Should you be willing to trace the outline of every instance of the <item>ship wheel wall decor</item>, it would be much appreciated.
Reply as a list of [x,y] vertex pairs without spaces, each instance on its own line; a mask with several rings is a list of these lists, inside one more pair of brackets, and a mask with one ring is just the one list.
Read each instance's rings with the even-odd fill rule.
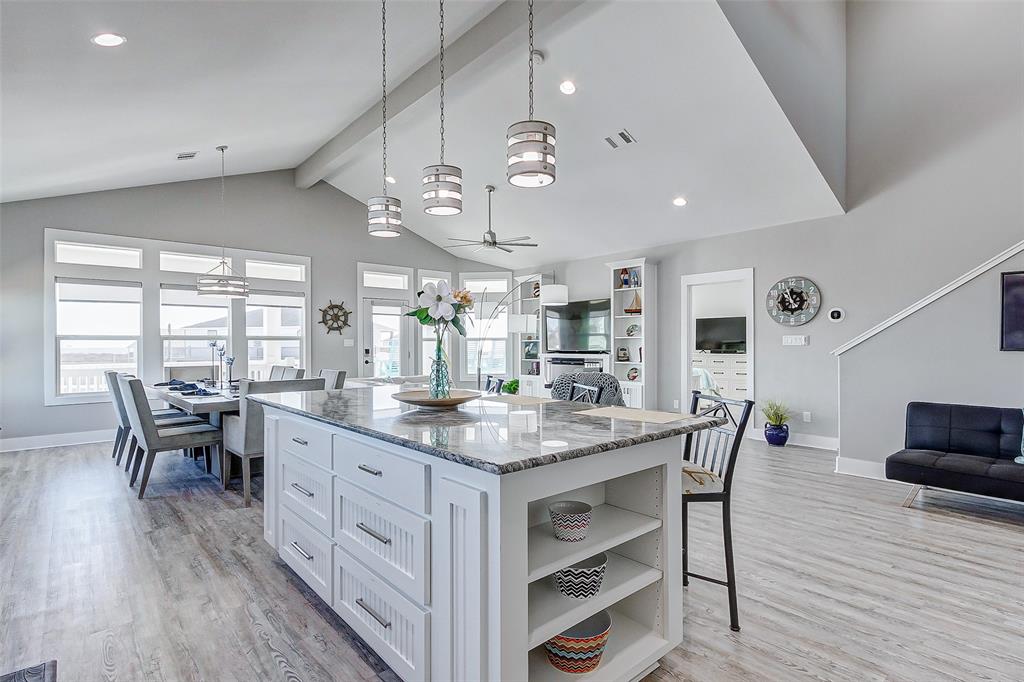
[[349,319],[352,312],[344,307],[344,302],[335,305],[331,299],[326,307],[319,309],[323,318],[318,322],[325,326],[329,335],[331,331],[336,331],[341,334],[343,329],[350,326]]

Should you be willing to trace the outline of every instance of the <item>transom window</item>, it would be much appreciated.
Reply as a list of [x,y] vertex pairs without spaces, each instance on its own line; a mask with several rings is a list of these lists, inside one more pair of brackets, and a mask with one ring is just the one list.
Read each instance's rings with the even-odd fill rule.
[[54,260],[58,263],[141,269],[142,263],[141,249],[92,244],[57,241],[54,245]]
[[246,277],[300,282],[305,280],[305,268],[302,264],[281,263],[246,259]]
[[391,289],[400,290],[408,290],[409,286],[409,279],[407,275],[399,273],[379,272],[367,270],[363,272],[363,286],[371,288]]
[[[160,252],[160,269],[163,271],[189,273],[204,274],[209,272],[219,265],[221,260],[219,256],[166,252]],[[232,265],[230,257],[227,265]]]

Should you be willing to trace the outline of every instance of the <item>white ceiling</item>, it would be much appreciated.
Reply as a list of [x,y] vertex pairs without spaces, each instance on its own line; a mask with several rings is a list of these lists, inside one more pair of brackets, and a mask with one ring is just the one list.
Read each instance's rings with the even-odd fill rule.
[[[420,168],[438,160],[436,97],[425,97],[400,113],[389,127],[389,171],[398,181],[391,191],[403,201],[406,226],[439,245],[451,245],[447,237],[479,238],[486,225],[485,184],[494,184],[494,228],[499,238],[530,235],[542,245],[536,249],[517,249],[515,254],[459,248],[452,252],[500,266],[522,268],[577,257],[587,257],[838,214],[842,208],[715,2],[620,2],[587,4],[549,25],[538,25],[537,44],[547,58],[536,70],[536,116],[557,126],[557,181],[542,189],[515,189],[505,181],[505,130],[510,123],[526,118],[526,44],[495,59],[479,59],[454,75],[446,87],[446,161],[463,167],[466,192],[465,213],[455,217],[424,216],[419,198]],[[355,145],[345,166],[329,182],[362,201],[380,192],[380,131]],[[625,127],[639,140],[636,144],[613,150],[602,140]],[[562,96],[557,86],[566,77],[577,82],[577,94]],[[671,205],[677,194],[689,200],[683,209]]]
[[[219,173],[216,145],[229,144],[227,167],[232,174],[294,167],[379,99],[380,87],[379,2],[142,2],[5,1],[0,6],[0,99],[1,115],[0,200],[7,201],[208,177]],[[397,84],[436,53],[436,3],[388,0],[390,77]],[[446,28],[453,39],[488,14],[498,1],[447,0]],[[89,38],[102,31],[126,34],[128,43],[112,50],[91,45]],[[176,161],[178,151],[201,151],[194,161]]]

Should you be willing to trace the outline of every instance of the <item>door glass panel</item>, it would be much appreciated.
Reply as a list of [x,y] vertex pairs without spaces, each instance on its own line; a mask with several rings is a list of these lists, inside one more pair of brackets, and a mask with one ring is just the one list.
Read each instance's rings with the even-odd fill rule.
[[371,317],[372,323],[372,336],[373,376],[380,377],[390,377],[399,375],[401,371],[401,358],[402,354],[401,341],[402,308],[395,306],[373,305]]

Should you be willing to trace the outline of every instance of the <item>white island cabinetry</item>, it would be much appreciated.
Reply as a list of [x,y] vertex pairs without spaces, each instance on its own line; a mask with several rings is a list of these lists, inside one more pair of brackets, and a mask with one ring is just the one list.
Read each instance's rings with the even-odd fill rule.
[[[582,679],[630,680],[653,668],[682,638],[681,597],[679,435],[664,432],[685,423],[687,432],[712,425],[706,420],[685,419],[667,426],[578,416],[579,404],[557,402],[536,406],[537,420],[509,419],[509,412],[522,413],[523,407],[479,400],[432,423],[430,415],[400,408],[380,409],[388,398],[377,388],[378,395],[345,401],[346,391],[318,393],[323,399],[292,398],[316,393],[258,396],[265,409],[266,460],[265,537],[289,567],[346,621],[404,680],[527,680],[570,679],[546,662],[543,642],[602,609],[611,610],[613,623],[607,649],[598,670]],[[609,557],[602,591],[585,601],[562,596],[554,585],[553,572],[603,551]],[[594,506],[590,535],[580,543],[561,542],[553,537],[546,507],[551,501],[582,500]],[[590,421],[606,435],[580,435]]]

